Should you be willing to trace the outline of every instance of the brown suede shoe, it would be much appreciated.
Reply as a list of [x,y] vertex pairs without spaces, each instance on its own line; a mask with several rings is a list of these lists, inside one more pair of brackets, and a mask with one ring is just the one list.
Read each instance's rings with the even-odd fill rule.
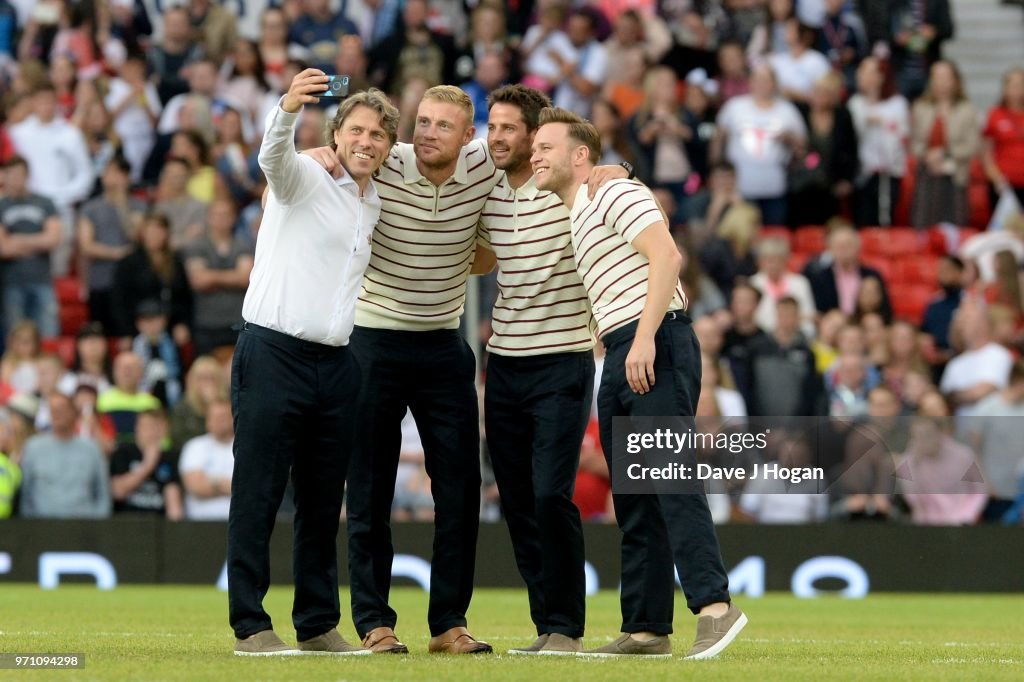
[[373,652],[347,643],[337,630],[333,628],[327,632],[308,640],[298,641],[298,647],[303,655],[334,656],[368,655]]
[[429,653],[469,654],[488,653],[494,652],[492,646],[486,642],[475,640],[465,627],[455,627],[431,639],[428,646]]
[[273,630],[265,630],[254,634],[244,639],[236,639],[234,655],[239,656],[288,656],[301,654],[299,650],[284,643]]
[[550,635],[546,633],[538,636],[538,638],[531,644],[525,647],[512,648],[507,652],[511,655],[530,655],[537,654],[547,643]]
[[692,648],[684,659],[695,660],[713,658],[726,648],[746,625],[748,621],[747,617],[738,607],[730,603],[727,613],[717,619],[711,616],[702,616],[698,618],[697,635]]
[[612,642],[597,648],[584,651],[577,655],[584,657],[605,657],[638,656],[646,658],[671,658],[671,642],[667,636],[657,636],[649,640],[641,641],[632,638],[629,633],[623,633],[619,638]]
[[368,632],[362,641],[362,646],[376,654],[409,654],[407,646],[400,642],[392,628],[385,626],[381,626]]
[[572,638],[562,634],[556,633],[551,633],[548,640],[542,648],[537,653],[540,655],[550,655],[575,656],[582,652],[582,638]]

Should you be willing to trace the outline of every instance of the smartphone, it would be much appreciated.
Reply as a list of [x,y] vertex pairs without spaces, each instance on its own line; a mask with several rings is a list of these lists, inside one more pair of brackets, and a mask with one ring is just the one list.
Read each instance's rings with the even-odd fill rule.
[[349,76],[341,75],[328,75],[327,90],[319,96],[323,97],[342,98],[349,94]]

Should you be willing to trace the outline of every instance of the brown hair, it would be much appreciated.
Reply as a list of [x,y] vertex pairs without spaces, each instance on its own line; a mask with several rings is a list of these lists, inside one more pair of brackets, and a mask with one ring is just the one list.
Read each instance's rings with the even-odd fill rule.
[[1020,314],[1024,308],[1019,278],[1019,271],[1016,259],[1012,251],[1008,250],[1000,250],[994,254],[994,268],[999,302],[1010,307],[1015,313]]
[[333,118],[328,123],[327,127],[330,147],[335,151],[337,146],[334,140],[334,132],[340,129],[347,118],[354,111],[357,106],[363,106],[369,108],[377,114],[381,124],[388,136],[392,146],[397,142],[398,133],[399,111],[381,90],[374,88],[358,92],[348,97],[342,102]]
[[496,104],[502,103],[517,107],[526,126],[528,133],[538,129],[540,113],[544,109],[552,106],[550,98],[545,94],[535,89],[526,87],[520,84],[514,84],[501,87],[493,91],[487,99],[488,111]]
[[999,105],[1004,108],[1008,108],[1009,105],[1005,94],[1007,83],[1012,77],[1016,76],[1024,78],[1024,67],[1015,67],[1008,70],[1003,76],[1001,83],[1001,91]]
[[949,67],[954,77],[955,85],[952,97],[954,102],[961,102],[967,99],[964,91],[962,75],[959,68],[956,63],[950,60],[944,59],[933,63],[930,68],[928,82],[923,97],[924,100],[934,104],[936,100],[932,91],[932,79],[931,74],[935,68],[941,65],[945,65]]
[[547,107],[540,112],[539,121],[539,127],[548,124],[561,123],[567,125],[570,138],[578,144],[588,148],[590,162],[596,164],[600,158],[602,150],[600,136],[593,124],[573,112],[557,107]]

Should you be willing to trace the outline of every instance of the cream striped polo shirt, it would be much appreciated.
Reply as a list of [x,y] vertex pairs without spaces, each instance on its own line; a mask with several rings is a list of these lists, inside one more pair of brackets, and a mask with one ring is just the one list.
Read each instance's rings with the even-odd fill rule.
[[[601,337],[640,318],[647,297],[649,261],[632,246],[632,242],[643,230],[664,219],[649,189],[638,181],[612,180],[599,189],[593,201],[587,199],[587,185],[580,186],[571,213],[573,246],[578,270],[588,294]],[[685,310],[688,302],[678,282],[668,310]]]
[[474,140],[463,148],[454,175],[437,188],[418,171],[412,144],[399,144],[394,147],[374,183],[382,201],[380,219],[374,231],[371,255],[356,309],[355,324],[364,327],[416,331],[457,328],[464,308],[467,278],[473,261],[480,215],[491,191],[502,174],[492,165],[483,140]]
[[498,296],[492,315],[492,333],[487,350],[498,355],[523,356],[590,350],[594,347],[593,322],[586,292],[576,270],[571,241],[568,209],[556,194],[538,190],[532,177],[518,189],[512,189],[504,174],[491,193],[481,217],[480,242],[495,252],[498,263]]

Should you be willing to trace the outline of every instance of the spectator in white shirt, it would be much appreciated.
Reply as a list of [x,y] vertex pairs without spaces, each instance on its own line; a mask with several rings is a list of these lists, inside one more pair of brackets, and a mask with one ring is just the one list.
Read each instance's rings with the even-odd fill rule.
[[786,241],[776,238],[770,238],[762,241],[757,249],[758,254],[759,270],[750,280],[751,285],[761,292],[762,296],[755,314],[755,321],[759,327],[770,333],[774,332],[776,325],[776,304],[784,297],[793,297],[799,305],[801,321],[801,330],[807,339],[813,338],[815,333],[814,319],[815,315],[815,304],[810,284],[804,275],[787,271],[790,250]]
[[1013,362],[1012,354],[1005,348],[992,340],[992,322],[989,310],[975,300],[965,299],[961,304],[954,318],[953,325],[958,330],[965,345],[965,349],[948,363],[943,373],[939,388],[953,407],[957,416],[973,415],[976,404],[991,394],[1007,387]]
[[854,218],[858,226],[891,225],[894,208],[899,200],[902,177],[905,173],[907,160],[906,142],[910,127],[909,107],[906,100],[896,92],[891,75],[887,73],[879,59],[869,56],[862,61],[856,73],[857,93],[852,96],[847,104],[856,129],[859,146],[860,173],[856,182],[854,201]]
[[44,196],[53,201],[61,215],[62,225],[62,243],[53,256],[54,274],[66,273],[70,258],[74,205],[88,197],[95,184],[95,170],[83,135],[79,129],[57,115],[57,101],[55,89],[49,82],[38,85],[32,96],[33,115],[10,128],[10,136],[17,152],[28,161],[30,172],[28,186],[31,191]]
[[124,155],[131,167],[131,178],[134,183],[140,182],[143,169],[156,140],[156,124],[161,111],[161,105],[156,87],[152,82],[146,80],[146,61],[140,56],[129,56],[122,68],[121,76],[111,81],[105,103],[113,119],[113,126],[121,141]]
[[557,106],[574,112],[589,118],[592,105],[602,86],[607,73],[607,54],[605,48],[595,37],[597,22],[594,11],[587,8],[580,8],[571,14],[567,24],[566,33],[575,53],[568,58],[557,52],[550,53],[552,57],[560,66],[560,82],[554,93],[553,102]]
[[234,463],[233,448],[234,436],[231,407],[227,400],[218,400],[210,404],[206,418],[207,433],[187,442],[182,451],[179,469],[186,493],[185,500],[185,517],[191,520],[227,520],[232,488],[231,482]]
[[552,3],[540,10],[538,22],[527,30],[520,47],[524,76],[522,80],[523,84],[547,93],[552,92],[561,79],[560,62],[571,57],[573,53],[572,45],[562,28],[565,17],[565,9],[560,4]]
[[751,94],[731,98],[718,115],[718,134],[712,143],[711,156],[714,161],[726,159],[736,167],[739,191],[743,198],[758,205],[764,225],[785,225],[787,220],[786,199],[788,165],[794,148],[798,148],[805,143],[807,132],[803,119],[793,104],[778,96],[775,75],[771,67],[761,64],[754,69],[750,80]]
[[795,102],[807,102],[814,85],[820,78],[831,71],[831,65],[826,57],[812,48],[816,38],[816,30],[791,17],[786,23],[785,34],[788,51],[770,56],[768,61],[778,77],[780,90],[785,97]]

